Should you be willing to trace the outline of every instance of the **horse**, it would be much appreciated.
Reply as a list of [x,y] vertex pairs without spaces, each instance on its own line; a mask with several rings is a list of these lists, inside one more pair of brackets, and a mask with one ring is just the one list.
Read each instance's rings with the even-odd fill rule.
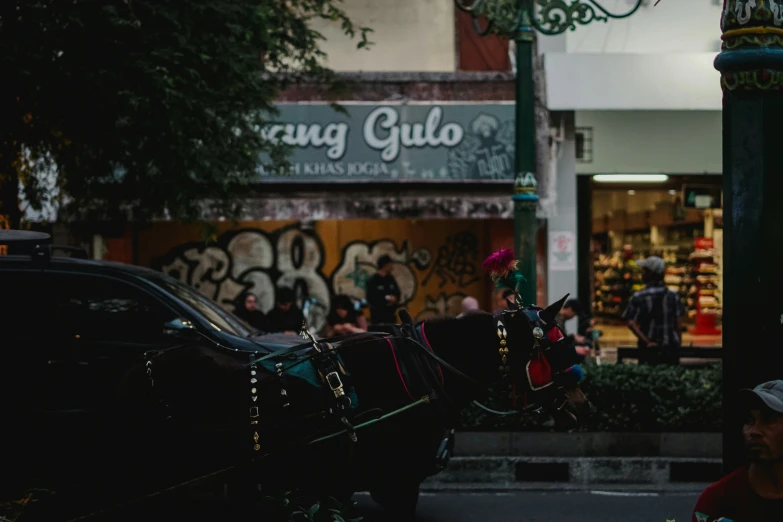
[[460,411],[474,401],[484,400],[490,388],[502,390],[511,411],[534,412],[554,419],[559,430],[577,427],[590,405],[578,386],[577,355],[554,320],[567,296],[545,309],[512,307],[499,313],[473,312],[458,318],[433,318],[414,324],[406,312],[403,323],[370,332],[323,340],[292,335],[257,336],[258,352],[236,352],[215,345],[187,343],[149,356],[125,381],[123,414],[141,450],[127,453],[125,461],[129,475],[153,470],[160,483],[228,468],[231,484],[253,490],[294,489],[347,500],[356,491],[370,491],[374,500],[390,513],[401,518],[414,517],[421,482],[442,470],[448,458],[450,435],[460,422]]

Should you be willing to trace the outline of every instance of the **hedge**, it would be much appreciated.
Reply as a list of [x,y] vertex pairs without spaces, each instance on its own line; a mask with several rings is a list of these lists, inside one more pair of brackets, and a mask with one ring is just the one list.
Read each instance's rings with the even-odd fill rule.
[[[587,376],[581,387],[596,410],[577,431],[600,432],[720,432],[722,428],[722,368],[720,364],[697,368],[690,368],[679,366],[659,366],[613,364],[586,367]],[[552,431],[551,429],[516,415],[496,416],[472,405],[463,412],[463,424],[460,431]],[[508,410],[508,404],[493,393],[481,404],[497,410]]]

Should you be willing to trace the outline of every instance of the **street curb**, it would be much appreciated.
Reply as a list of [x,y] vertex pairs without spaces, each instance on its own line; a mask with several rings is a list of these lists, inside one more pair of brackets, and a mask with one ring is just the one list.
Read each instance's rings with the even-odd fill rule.
[[520,482],[489,484],[483,483],[445,484],[426,481],[419,487],[422,493],[463,494],[475,493],[480,494],[507,494],[519,492],[554,493],[586,493],[597,494],[626,493],[630,496],[677,494],[689,495],[702,493],[711,483],[685,483],[654,485],[624,484],[584,484],[562,483],[526,483]]
[[453,488],[460,489],[467,484],[474,488],[481,484],[502,489],[522,487],[531,487],[535,484],[552,484],[553,488],[615,485],[625,487],[678,487],[688,484],[701,484],[714,482],[722,476],[722,460],[715,458],[637,457],[522,457],[516,456],[488,457],[454,457],[442,472],[426,480],[422,487]]

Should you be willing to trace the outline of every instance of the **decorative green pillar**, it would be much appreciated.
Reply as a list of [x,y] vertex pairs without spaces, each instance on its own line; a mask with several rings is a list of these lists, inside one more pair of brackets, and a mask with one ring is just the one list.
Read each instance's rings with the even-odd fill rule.
[[514,244],[516,256],[520,263],[519,269],[528,282],[521,297],[523,305],[536,304],[537,276],[536,278],[538,224],[536,214],[539,199],[537,191],[536,168],[536,140],[533,44],[536,31],[546,35],[559,35],[568,30],[575,30],[578,23],[584,25],[594,21],[606,21],[610,18],[620,19],[628,17],[638,10],[644,0],[634,0],[631,8],[623,14],[611,13],[597,0],[488,0],[455,0],[456,7],[472,15],[476,30],[480,35],[497,34],[514,40],[516,45],[516,99],[515,176],[513,200],[514,204]]
[[536,168],[536,136],[534,82],[533,75],[533,42],[534,34],[527,23],[524,31],[520,31],[515,40],[517,65],[515,118],[516,122],[515,147],[515,179],[513,199],[514,209],[514,246],[516,257],[519,261],[518,269],[529,283],[523,286],[522,305],[536,304],[537,286],[536,270],[537,262],[537,246],[536,242],[538,227],[536,212],[539,199],[535,174]]
[[720,73],[723,93],[724,257],[723,323],[724,429],[724,471],[729,472],[744,462],[740,420],[734,415],[736,393],[740,388],[753,386],[763,381],[783,378],[783,236],[783,134],[780,130],[783,123],[783,2],[779,0],[724,0],[724,11],[721,20],[723,48],[713,64]]

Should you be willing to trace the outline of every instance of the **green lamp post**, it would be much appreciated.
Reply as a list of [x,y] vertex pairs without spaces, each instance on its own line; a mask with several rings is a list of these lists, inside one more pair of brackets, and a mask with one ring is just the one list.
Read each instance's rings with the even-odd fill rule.
[[516,136],[515,141],[514,226],[516,258],[520,261],[520,270],[529,283],[521,297],[525,306],[536,302],[536,240],[538,225],[536,215],[538,201],[535,151],[536,143],[535,107],[533,68],[533,50],[534,30],[546,35],[557,35],[576,28],[577,24],[585,25],[593,21],[604,21],[629,17],[639,9],[644,0],[636,0],[633,6],[624,14],[616,14],[608,11],[596,0],[454,0],[458,8],[472,15],[476,31],[481,35],[496,34],[515,41],[516,51]]

